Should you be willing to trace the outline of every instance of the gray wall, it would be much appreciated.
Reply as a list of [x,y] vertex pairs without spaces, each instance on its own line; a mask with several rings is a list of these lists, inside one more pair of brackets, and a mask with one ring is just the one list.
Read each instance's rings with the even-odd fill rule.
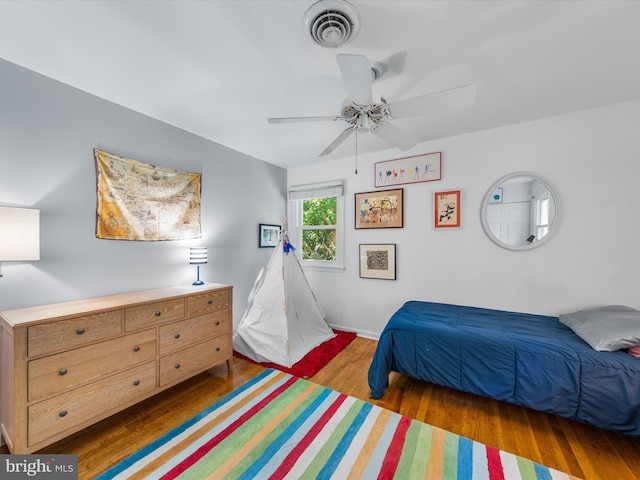
[[[237,321],[244,311],[248,295],[259,269],[267,262],[272,250],[257,248],[258,223],[279,223],[279,218],[285,214],[286,170],[258,160],[4,61],[0,59],[0,205],[39,208],[41,212],[41,261],[26,263],[4,263],[0,287],[0,310],[113,294],[192,282],[197,272],[188,263],[188,246],[202,245],[208,247],[209,263],[201,268],[202,280],[234,285],[234,316]],[[97,239],[95,235],[96,187],[93,148],[162,167],[186,171],[202,172],[202,239],[187,241],[138,242]]]

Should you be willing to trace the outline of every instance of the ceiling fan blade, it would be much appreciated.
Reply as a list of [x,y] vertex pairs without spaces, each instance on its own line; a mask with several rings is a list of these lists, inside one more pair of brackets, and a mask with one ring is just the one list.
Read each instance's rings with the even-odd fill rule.
[[402,100],[392,103],[389,107],[389,111],[392,116],[396,118],[404,118],[413,116],[444,112],[450,110],[466,108],[472,106],[475,102],[475,85],[472,84],[428,94]]
[[411,135],[388,123],[384,123],[379,126],[372,133],[398,148],[402,150],[407,150],[417,145],[421,141]]
[[406,50],[394,54],[380,61],[380,63],[387,66],[389,71],[393,74],[400,74],[404,71],[406,60],[407,53]]
[[267,119],[268,123],[275,124],[285,123],[304,122],[329,121],[339,120],[343,117],[329,116],[316,116],[312,117],[285,117],[269,118]]
[[353,134],[355,130],[352,126],[343,131],[340,135],[319,154],[319,157],[325,156],[331,153],[342,143],[351,135]]
[[347,54],[337,54],[337,60],[348,96],[351,102],[359,105],[366,106],[372,104],[372,76],[371,63],[367,56]]

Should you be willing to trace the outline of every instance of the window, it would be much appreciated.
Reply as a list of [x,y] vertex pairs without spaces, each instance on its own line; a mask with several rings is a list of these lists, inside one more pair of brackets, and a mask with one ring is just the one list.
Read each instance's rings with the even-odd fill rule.
[[301,258],[304,260],[318,260],[335,262],[336,258],[336,241],[337,197],[327,197],[302,200],[302,253]]
[[297,250],[298,257],[304,267],[343,268],[343,236],[344,210],[343,187],[342,181],[329,183],[291,187],[289,191],[290,207],[289,236],[290,241]]
[[549,196],[545,195],[536,200],[536,235],[537,239],[540,239],[546,235],[549,229]]

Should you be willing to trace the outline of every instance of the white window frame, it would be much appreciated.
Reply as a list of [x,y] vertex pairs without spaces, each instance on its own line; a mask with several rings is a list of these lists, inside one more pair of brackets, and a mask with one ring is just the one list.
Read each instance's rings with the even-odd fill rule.
[[302,248],[302,233],[305,228],[302,224],[303,200],[317,198],[336,197],[336,226],[314,226],[313,229],[323,228],[336,230],[336,257],[335,261],[313,260],[302,260],[301,249],[297,256],[303,268],[311,270],[328,271],[344,271],[344,181],[333,181],[320,183],[291,186],[288,193],[289,203],[289,219],[288,223],[290,243],[296,248]]
[[[540,239],[548,233],[549,229],[550,207],[551,207],[549,195],[547,194],[536,199],[536,233],[537,239]],[[546,203],[547,215],[547,221],[543,224],[542,217],[542,207],[543,203]],[[544,235],[540,232],[544,229]]]

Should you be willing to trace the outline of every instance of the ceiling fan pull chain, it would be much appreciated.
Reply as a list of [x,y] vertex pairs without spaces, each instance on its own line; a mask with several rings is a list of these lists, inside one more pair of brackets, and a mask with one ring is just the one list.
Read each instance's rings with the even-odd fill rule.
[[358,172],[357,168],[358,152],[358,131],[356,127],[355,134],[355,173],[357,176]]

